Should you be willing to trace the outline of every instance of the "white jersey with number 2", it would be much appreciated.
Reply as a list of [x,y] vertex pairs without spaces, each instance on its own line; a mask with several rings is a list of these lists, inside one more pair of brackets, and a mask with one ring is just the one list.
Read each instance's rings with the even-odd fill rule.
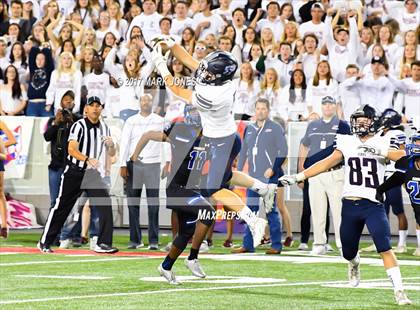
[[359,146],[366,145],[382,149],[392,149],[390,137],[375,135],[363,143],[357,135],[345,135],[337,134],[335,144],[336,149],[342,152],[345,164],[345,179],[342,196],[343,198],[352,197],[364,198],[374,202],[378,202],[375,197],[376,193],[376,188],[383,183],[386,166],[386,159],[381,156],[376,156],[369,154],[358,148]]
[[236,125],[232,111],[234,100],[234,96],[236,88],[231,81],[221,85],[217,86],[196,84],[192,97],[192,104],[197,107],[200,114],[203,130],[203,136],[211,138],[218,138],[230,136],[236,132]]

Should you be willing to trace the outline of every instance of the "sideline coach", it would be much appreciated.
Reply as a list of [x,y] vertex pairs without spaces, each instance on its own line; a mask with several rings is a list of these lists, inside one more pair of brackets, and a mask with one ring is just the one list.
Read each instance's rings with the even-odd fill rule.
[[61,177],[61,181],[59,195],[54,206],[49,212],[43,233],[37,246],[41,252],[49,253],[53,252],[50,248],[77,200],[83,191],[86,191],[88,197],[91,205],[96,207],[99,217],[99,231],[97,244],[94,251],[100,253],[115,253],[119,249],[112,247],[113,223],[112,206],[107,187],[102,178],[104,177],[105,160],[107,153],[111,156],[115,155],[115,146],[110,135],[110,131],[108,127],[105,123],[100,121],[100,117],[104,107],[99,98],[95,96],[89,98],[85,107],[86,117],[74,123],[71,128],[68,140],[68,151],[67,164]]

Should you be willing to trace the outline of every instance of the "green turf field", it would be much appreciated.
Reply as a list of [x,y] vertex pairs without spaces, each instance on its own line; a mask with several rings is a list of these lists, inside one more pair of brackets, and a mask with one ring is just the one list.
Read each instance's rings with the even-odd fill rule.
[[[256,255],[230,255],[228,250],[221,248],[222,239],[215,239],[215,246],[210,255],[202,256],[201,263],[208,276],[205,280],[193,279],[183,264],[183,257],[174,265],[177,276],[185,276],[183,285],[171,286],[164,282],[160,282],[156,269],[163,257],[111,256],[97,256],[53,254],[0,254],[0,309],[183,309],[385,309],[394,308],[393,292],[376,254],[362,255],[362,279],[361,288],[347,288],[347,265],[330,255],[317,263],[317,258],[301,255],[294,249],[284,251],[281,256],[265,256],[262,249],[258,250]],[[420,260],[411,255],[415,247],[412,243],[408,254],[398,256],[401,261],[401,268],[408,295],[414,303],[409,309],[420,309]],[[9,248],[34,247],[39,234],[12,231],[10,239],[0,242],[0,248]],[[116,245],[123,250],[129,238],[125,235],[117,235],[114,240]],[[165,243],[169,237],[162,237],[160,242]],[[146,250],[136,250],[136,252],[149,252]],[[164,255],[160,252],[155,255]]]

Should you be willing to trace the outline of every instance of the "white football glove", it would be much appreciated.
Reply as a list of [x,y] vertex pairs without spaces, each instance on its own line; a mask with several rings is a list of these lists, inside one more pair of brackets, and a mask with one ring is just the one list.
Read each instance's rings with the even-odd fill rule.
[[299,182],[302,182],[305,178],[305,176],[302,171],[301,173],[292,175],[285,175],[279,178],[279,181],[285,186],[290,186]]
[[151,41],[151,43],[153,48],[157,45],[163,43],[164,43],[169,47],[167,48],[172,48],[176,43],[176,42],[173,37],[172,37],[168,35],[160,35],[156,37]]
[[373,146],[365,144],[358,147],[358,149],[362,150],[364,152],[372,155],[377,156],[387,157],[388,153],[388,149],[383,149]]
[[152,55],[152,60],[156,67],[162,77],[164,77],[171,74],[168,69],[167,64],[167,57],[168,53],[164,56],[163,53],[162,48],[160,44],[158,44],[153,48]]

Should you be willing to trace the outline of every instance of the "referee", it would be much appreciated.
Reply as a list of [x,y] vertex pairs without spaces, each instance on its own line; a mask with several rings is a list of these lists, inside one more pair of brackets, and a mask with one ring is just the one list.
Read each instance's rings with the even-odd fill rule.
[[105,169],[105,160],[107,153],[111,156],[115,156],[115,146],[110,136],[110,131],[108,127],[105,123],[100,121],[101,113],[104,107],[99,98],[95,96],[89,98],[85,107],[86,117],[74,123],[71,128],[68,140],[68,151],[67,164],[61,178],[60,190],[54,206],[49,212],[43,233],[37,246],[41,252],[51,253],[54,252],[50,248],[77,200],[83,191],[87,193],[91,206],[95,206],[99,216],[99,231],[97,244],[94,251],[100,253],[115,253],[119,249],[112,247],[113,221],[112,206],[107,187],[103,180]]

